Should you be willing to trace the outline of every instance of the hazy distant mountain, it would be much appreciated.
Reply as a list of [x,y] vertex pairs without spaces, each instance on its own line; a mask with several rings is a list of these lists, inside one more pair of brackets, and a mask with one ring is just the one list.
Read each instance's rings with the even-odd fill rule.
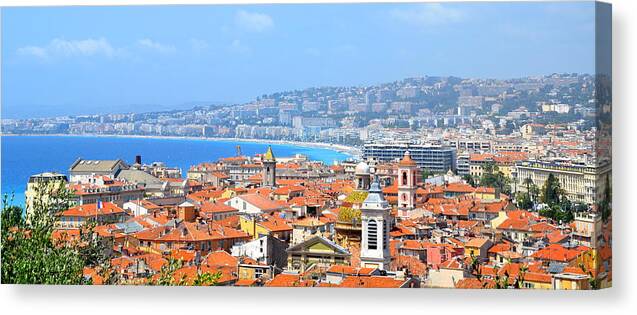
[[16,119],[41,118],[63,116],[70,116],[94,114],[133,113],[153,112],[164,111],[190,109],[199,106],[221,105],[227,103],[219,101],[194,101],[178,104],[140,104],[118,105],[104,105],[100,106],[94,105],[89,106],[83,105],[35,105],[22,107],[8,106],[2,106],[1,118],[5,119]]

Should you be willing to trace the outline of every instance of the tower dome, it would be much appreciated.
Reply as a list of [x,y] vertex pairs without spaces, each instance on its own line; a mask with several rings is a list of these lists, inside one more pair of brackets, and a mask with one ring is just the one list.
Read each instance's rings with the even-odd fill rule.
[[362,161],[359,163],[358,163],[355,169],[355,174],[358,175],[369,175],[370,173],[370,168],[368,164],[366,162]]
[[409,151],[405,151],[403,158],[399,163],[399,166],[416,166],[416,162],[411,158],[411,155]]

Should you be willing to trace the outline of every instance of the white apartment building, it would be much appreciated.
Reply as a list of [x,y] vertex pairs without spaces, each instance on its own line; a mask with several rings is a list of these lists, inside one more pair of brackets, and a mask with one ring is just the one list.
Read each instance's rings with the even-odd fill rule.
[[558,161],[527,161],[516,164],[517,171],[515,184],[518,191],[526,191],[525,179],[530,178],[537,187],[543,187],[545,182],[551,173],[557,178],[569,199],[573,202],[581,202],[589,204],[593,204],[602,200],[606,184],[612,182],[611,173],[611,165],[608,164],[600,166]]

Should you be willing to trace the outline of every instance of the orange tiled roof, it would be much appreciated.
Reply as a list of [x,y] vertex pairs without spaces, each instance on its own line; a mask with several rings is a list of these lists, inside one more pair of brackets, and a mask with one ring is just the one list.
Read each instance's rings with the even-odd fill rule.
[[123,214],[127,213],[125,210],[110,202],[103,202],[102,207],[98,209],[96,204],[86,204],[73,207],[60,213],[59,216],[89,217],[93,217],[100,216],[118,214]]
[[408,280],[403,280],[395,279],[390,277],[378,276],[367,276],[363,277],[357,276],[348,276],[340,283],[339,287],[346,288],[399,288],[404,286]]
[[457,228],[466,229],[471,229],[479,225],[479,221],[473,220],[458,220],[454,222],[457,227]]
[[330,273],[334,273],[348,275],[370,275],[377,269],[375,268],[355,267],[351,266],[337,265],[332,265],[326,272]]
[[470,247],[479,248],[485,245],[489,240],[484,238],[473,238],[466,242],[464,246],[466,247]]
[[273,193],[276,195],[289,195],[290,193],[297,192],[302,192],[306,190],[306,188],[302,186],[284,186],[276,189],[275,189]]
[[169,230],[163,235],[152,240],[166,242],[191,242],[241,238],[247,238],[250,236],[246,233],[232,228],[224,227],[217,223],[213,222],[206,224],[202,224],[190,222],[181,222],[177,227]]
[[288,274],[279,274],[265,284],[266,287],[305,287],[314,286],[314,281],[310,280],[302,280],[300,275]]
[[234,208],[223,203],[219,203],[203,202],[199,210],[200,212],[207,213],[221,213],[234,212],[238,212],[238,210]]
[[270,231],[275,232],[292,231],[293,227],[286,222],[286,220],[273,216],[268,216],[266,220],[259,222],[258,224]]
[[61,242],[78,241],[79,241],[80,237],[80,230],[78,229],[54,229],[51,235],[52,240]]
[[556,227],[552,225],[545,222],[540,222],[530,226],[530,230],[533,232],[549,233],[557,229]]
[[524,281],[534,282],[547,283],[552,283],[552,277],[551,275],[546,273],[532,272],[526,272],[523,277]]
[[84,267],[83,270],[83,276],[86,277],[90,277],[93,285],[102,285],[104,280],[102,276],[100,276],[94,268]]
[[170,253],[170,258],[183,261],[185,262],[189,262],[194,261],[196,254],[194,250],[184,250],[178,249],[176,250],[171,250]]
[[529,221],[527,220],[517,219],[513,219],[509,218],[504,221],[499,225],[498,224],[497,229],[513,230],[524,231],[529,231],[530,229]]
[[461,261],[456,259],[450,259],[443,262],[439,265],[439,268],[446,269],[460,269],[460,270],[464,269],[464,267]]
[[240,279],[234,283],[235,286],[246,287],[254,286],[256,284],[257,280],[258,279]]
[[566,248],[561,245],[557,244],[552,244],[532,254],[532,257],[537,259],[544,260],[564,262],[569,262],[573,260],[579,256],[584,250],[585,252],[586,247],[573,249]]
[[428,268],[426,264],[421,261],[418,257],[412,256],[401,255],[395,256],[394,265],[399,269],[406,268],[410,274],[421,276],[425,276],[428,272]]
[[475,188],[467,184],[461,183],[451,183],[449,184],[448,184],[443,188],[445,192],[468,193],[471,193],[475,191]]
[[274,201],[261,196],[256,194],[244,194],[237,197],[253,205],[263,211],[271,211],[278,210],[282,208],[280,204]]
[[399,166],[404,167],[411,167],[416,166],[416,162],[412,159],[410,154],[407,152],[406,151],[403,157],[398,164]]
[[175,281],[179,281],[183,279],[187,285],[192,285],[194,281],[199,273],[209,273],[213,274],[219,272],[221,273],[221,277],[218,281],[218,283],[225,283],[237,280],[237,276],[233,273],[236,271],[231,268],[227,268],[223,267],[215,268],[208,266],[203,265],[198,267],[196,266],[189,266],[178,269],[174,272],[173,277]]
[[225,251],[219,250],[220,251],[215,251],[208,254],[205,259],[207,265],[211,267],[219,267],[224,266],[233,267],[237,267],[239,262],[238,258],[231,255]]
[[475,278],[465,278],[457,281],[455,285],[455,288],[460,289],[490,289],[495,288],[495,281],[487,279],[479,280]]
[[490,253],[496,253],[503,252],[511,250],[511,244],[507,243],[499,243],[494,245],[487,251]]
[[398,188],[397,181],[394,181],[394,183],[392,185],[386,186],[382,188],[382,192],[387,195],[387,194],[392,195],[397,195],[398,191]]
[[398,237],[411,235],[415,235],[415,233],[411,230],[410,229],[398,224],[390,231],[390,236],[393,237]]

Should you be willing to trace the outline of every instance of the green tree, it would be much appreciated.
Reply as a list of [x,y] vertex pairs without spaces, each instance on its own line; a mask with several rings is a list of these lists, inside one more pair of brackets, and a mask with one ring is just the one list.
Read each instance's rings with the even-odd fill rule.
[[435,175],[432,171],[427,168],[424,168],[422,171],[422,175],[421,173],[422,179],[423,181],[427,180],[429,177]]
[[528,267],[527,265],[523,265],[521,266],[520,267],[519,272],[515,280],[514,287],[520,289],[524,288],[524,283],[526,275],[526,274],[528,271]]
[[565,203],[555,204],[551,206],[547,206],[541,210],[540,209],[539,215],[564,223],[568,223],[574,220],[574,216],[573,209],[569,206],[571,202]]
[[540,211],[540,215],[544,216],[563,223],[568,223],[574,220],[574,209],[582,209],[582,206],[575,207],[571,201],[567,197],[558,180],[553,174],[550,173],[542,189],[541,200],[547,206]]
[[610,218],[612,213],[612,205],[611,207],[612,199],[612,193],[611,189],[609,176],[607,175],[605,179],[605,186],[603,198],[599,203],[598,201],[598,211],[601,212],[603,221],[607,222],[608,218]]
[[21,284],[86,284],[91,282],[84,279],[82,272],[85,266],[94,266],[100,259],[86,253],[93,250],[94,242],[86,242],[87,239],[95,237],[91,230],[85,230],[81,233],[80,242],[70,243],[54,243],[52,237],[57,213],[67,208],[72,204],[73,193],[67,190],[64,185],[53,183],[42,183],[35,187],[36,193],[32,205],[25,217],[22,208],[4,204],[1,217],[2,221],[1,252],[2,283]]
[[161,267],[159,275],[156,280],[150,282],[151,285],[169,286],[183,286],[187,285],[200,286],[213,286],[217,284],[222,275],[221,272],[200,272],[198,267],[196,278],[189,284],[185,274],[180,277],[176,277],[176,272],[183,267],[183,261],[172,258],[170,258],[166,264]]
[[535,205],[539,199],[540,191],[537,185],[534,184],[530,186],[529,195],[531,200],[534,204]]
[[473,187],[477,187],[477,185],[473,176],[469,174],[467,174],[463,176],[463,178],[465,182]]
[[526,188],[526,191],[532,203],[534,204],[537,202],[539,194],[539,189],[537,186],[530,177],[527,177],[523,182]]
[[162,266],[160,270],[159,275],[155,281],[150,282],[151,285],[170,286],[181,285],[185,285],[185,275],[179,279],[175,279],[175,272],[183,266],[182,261],[176,259],[170,258],[167,263]]
[[481,186],[494,188],[505,194],[510,194],[510,179],[503,173],[499,169],[494,163],[490,162],[483,166],[483,173],[479,181],[479,185]]
[[542,190],[541,201],[546,204],[552,206],[559,203],[563,194],[564,194],[560,184],[556,177],[552,174],[550,174],[545,182]]
[[[10,227],[16,227],[24,225],[24,218],[22,214],[23,210],[22,208],[15,206],[8,206],[3,209],[1,214],[2,234],[8,233]],[[3,200],[3,205],[7,205],[6,197],[4,202]]]
[[534,205],[528,192],[518,192],[516,195],[516,200],[517,206],[518,208],[527,210],[532,209]]
[[222,275],[221,272],[209,273],[211,272],[202,272],[204,273],[199,272],[193,283],[194,286],[213,286],[217,284]]

